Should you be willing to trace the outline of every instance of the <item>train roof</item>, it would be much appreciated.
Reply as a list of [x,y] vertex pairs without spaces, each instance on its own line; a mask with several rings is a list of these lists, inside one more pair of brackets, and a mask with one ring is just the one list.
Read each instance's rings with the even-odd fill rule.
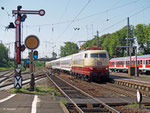
[[[137,56],[138,59],[143,58],[148,58],[149,57],[150,59],[150,54],[146,54],[148,55],[143,55]],[[128,59],[131,57],[128,56],[129,57],[123,57],[113,58],[110,60],[117,60],[124,59]],[[135,58],[135,56],[133,56],[130,58]]]

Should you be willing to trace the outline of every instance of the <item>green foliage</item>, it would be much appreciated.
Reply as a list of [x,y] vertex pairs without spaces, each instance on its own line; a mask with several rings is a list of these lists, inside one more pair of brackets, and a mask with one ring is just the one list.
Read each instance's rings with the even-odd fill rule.
[[0,67],[5,67],[5,68],[9,67],[8,56],[8,49],[2,44],[0,44]]
[[61,51],[60,56],[62,57],[70,55],[78,52],[79,50],[78,46],[76,46],[78,45],[72,42],[67,42],[66,41],[65,46],[61,46]]
[[61,100],[59,101],[65,105],[67,105],[67,101],[62,99],[59,99]]
[[[102,47],[105,50],[107,50],[110,56],[110,58],[115,57],[122,57],[127,55],[128,54],[129,54],[126,48],[115,48],[118,46],[126,46],[127,44],[127,39],[126,41],[127,35],[127,26],[126,26],[121,29],[113,33],[109,34],[105,34],[99,37],[95,36],[94,37],[93,39],[89,40],[85,43],[82,45],[82,49],[85,49],[94,46]],[[139,46],[139,50],[140,50],[138,54],[139,55],[145,54],[149,54],[150,52],[150,24],[148,25],[142,24],[138,24],[135,28],[131,24],[129,27],[129,38],[133,38],[134,36],[134,34],[137,38],[137,42]],[[68,41],[64,47],[61,47],[61,57],[69,55],[75,53],[79,51],[79,49],[76,49],[77,45],[73,43],[69,42]],[[134,40],[129,40],[128,46],[131,42],[131,46],[133,46],[135,44]],[[134,52],[131,54],[134,55]]]
[[9,91],[11,92],[14,93],[25,93],[38,94],[44,94],[51,93],[51,88],[46,88],[43,86],[38,86],[40,87],[36,87],[34,91],[30,91],[29,88],[25,87],[27,88],[17,89],[14,88]]
[[56,91],[55,87],[53,90],[55,96],[60,96],[60,93]]
[[138,24],[135,29],[135,34],[137,38],[137,41],[139,45],[140,53],[143,54],[149,54],[150,52],[150,23],[149,25],[139,24]]
[[135,103],[127,105],[127,107],[132,108],[139,107],[139,104],[135,102]]
[[38,67],[44,67],[45,63],[46,62],[40,61],[34,61],[35,66]]
[[[88,40],[82,47],[82,48],[86,48],[85,49],[93,46],[97,46],[98,44],[98,47],[102,47],[103,49],[108,51],[111,58],[112,57],[120,57],[125,56],[127,52],[125,48],[120,48],[120,50],[118,51],[116,51],[116,46],[121,46],[126,45],[127,32],[127,28],[126,26],[121,29],[111,34],[105,34],[100,37],[97,38],[97,36],[91,40]],[[130,26],[129,29],[130,29],[129,36],[131,39],[133,36],[133,26]],[[131,43],[133,46],[134,41],[132,41]]]

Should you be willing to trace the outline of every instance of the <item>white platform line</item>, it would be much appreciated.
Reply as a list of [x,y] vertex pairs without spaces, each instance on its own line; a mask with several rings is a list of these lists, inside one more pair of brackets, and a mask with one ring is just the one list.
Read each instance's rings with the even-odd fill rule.
[[0,104],[1,103],[8,100],[9,99],[15,96],[17,94],[12,94],[6,98],[0,100]]
[[36,107],[38,99],[38,96],[36,95],[35,94],[34,99],[32,103],[32,108],[31,113],[36,113]]

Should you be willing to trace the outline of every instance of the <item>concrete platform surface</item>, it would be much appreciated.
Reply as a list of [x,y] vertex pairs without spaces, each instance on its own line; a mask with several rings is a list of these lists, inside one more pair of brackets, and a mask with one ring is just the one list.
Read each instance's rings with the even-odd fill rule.
[[[34,96],[36,95],[30,94],[9,94],[5,92],[2,92],[1,90],[0,95],[0,113],[64,113],[63,109],[59,102],[55,101],[51,96],[47,94],[48,95],[38,95]],[[36,97],[36,100],[35,98]]]

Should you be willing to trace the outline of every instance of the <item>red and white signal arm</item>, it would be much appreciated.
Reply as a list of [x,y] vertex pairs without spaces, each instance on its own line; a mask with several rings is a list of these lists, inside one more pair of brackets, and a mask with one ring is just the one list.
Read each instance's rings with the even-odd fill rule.
[[39,9],[39,14],[40,16],[44,16],[45,14],[45,10],[41,9],[40,11]]
[[[19,13],[22,14],[37,14],[41,16],[44,16],[45,14],[45,10],[42,9],[38,11],[32,10],[20,10]],[[13,10],[12,13],[14,14],[18,14],[18,11],[17,10]]]
[[141,103],[142,99],[142,95],[140,91],[137,89],[137,102],[140,103]]

